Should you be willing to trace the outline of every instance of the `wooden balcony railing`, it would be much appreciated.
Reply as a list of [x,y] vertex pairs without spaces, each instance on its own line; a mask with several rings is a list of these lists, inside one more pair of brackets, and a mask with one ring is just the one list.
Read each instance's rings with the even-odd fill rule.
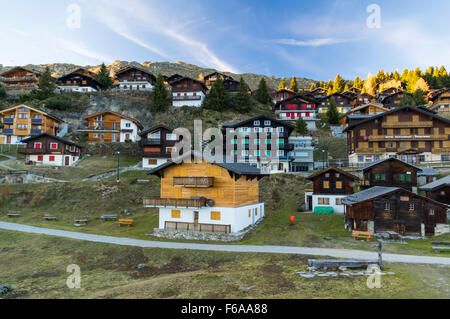
[[23,154],[45,154],[47,150],[43,149],[25,148],[18,148],[18,153]]
[[214,186],[214,177],[173,177],[173,186],[192,187],[199,187],[203,188],[212,187]]
[[181,95],[183,96],[173,96],[173,100],[177,101],[192,100],[201,100],[202,97],[200,95],[196,96],[187,96]]
[[165,224],[165,229],[170,230],[175,230],[198,231],[209,232],[222,233],[230,233],[231,231],[231,225],[206,224],[194,223],[178,222],[166,221]]
[[433,126],[433,122],[432,121],[416,122],[410,121],[412,122],[388,122],[382,123],[382,127],[385,128],[408,128],[415,127],[413,128],[422,127],[431,127]]
[[145,207],[194,207],[198,208],[206,206],[206,198],[186,199],[163,198],[155,197],[147,197],[143,199],[143,203]]
[[431,140],[446,140],[448,139],[448,135],[425,135],[414,134],[410,135],[395,135],[391,136],[387,135],[372,135],[368,137],[368,141],[394,141],[413,140],[426,140],[424,141]]

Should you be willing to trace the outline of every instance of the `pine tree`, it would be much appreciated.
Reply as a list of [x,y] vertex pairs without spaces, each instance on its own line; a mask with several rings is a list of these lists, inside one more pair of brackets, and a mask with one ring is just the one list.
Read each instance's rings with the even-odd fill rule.
[[203,103],[203,108],[210,109],[218,111],[224,111],[230,109],[230,98],[229,94],[224,85],[222,77],[218,76],[216,81],[212,86]]
[[283,78],[282,78],[278,87],[278,90],[285,89],[286,87],[285,79]]
[[249,112],[251,108],[252,100],[249,94],[248,93],[249,88],[248,86],[242,77],[241,76],[240,81],[236,94],[233,98],[234,109],[239,112],[241,113],[245,113]]
[[354,87],[360,89],[364,88],[363,87],[363,83],[361,79],[357,76],[354,81],[353,86]]
[[290,90],[296,92],[296,93],[298,92],[298,88],[297,84],[296,77],[292,77],[290,85]]
[[344,88],[343,92],[345,92],[349,91],[349,87],[347,83]]
[[304,135],[308,134],[308,129],[306,121],[304,119],[300,117],[296,122],[295,129],[296,133],[301,134],[299,135]]
[[326,85],[326,89],[330,89],[329,88],[333,89],[333,82],[330,80],[329,80]]
[[329,124],[331,125],[335,125],[339,124],[339,113],[337,109],[337,105],[334,99],[335,98],[331,98],[329,104],[328,109],[326,113],[327,119]]
[[96,74],[95,79],[98,82],[102,85],[102,89],[105,90],[109,89],[113,86],[113,82],[109,76],[109,72],[106,67],[104,63],[103,62],[98,73]]
[[310,87],[310,91],[312,91],[316,89],[316,84],[313,82]]
[[165,112],[168,108],[170,104],[170,95],[169,91],[165,88],[163,76],[159,74],[156,80],[155,85],[153,89],[152,94],[153,105],[151,109],[152,113],[163,112]]
[[400,80],[400,75],[397,70],[395,70],[392,76],[392,79],[396,80]]
[[264,78],[262,78],[259,83],[257,90],[255,92],[255,99],[259,102],[263,104],[269,104],[271,100],[270,96],[268,92],[267,86],[265,81]]
[[54,80],[51,75],[51,72],[48,66],[45,70],[42,74],[39,80],[38,86],[39,90],[37,94],[37,95],[41,100],[46,99],[54,95],[56,87],[55,81]]
[[3,99],[7,96],[5,88],[1,85],[0,86],[0,99]]
[[327,95],[332,95],[333,94],[333,90],[332,87],[329,87],[327,91]]
[[344,92],[345,82],[339,74],[338,74],[335,79],[333,83],[333,92]]

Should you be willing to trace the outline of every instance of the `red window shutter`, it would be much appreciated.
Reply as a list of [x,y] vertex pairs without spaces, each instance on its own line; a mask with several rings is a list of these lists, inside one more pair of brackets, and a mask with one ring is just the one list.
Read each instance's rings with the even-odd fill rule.
[[38,161],[43,161],[43,156],[41,155],[38,156]]
[[310,117],[310,113],[308,111],[306,114],[306,117]]
[[303,104],[302,107],[303,110],[306,110],[306,104]]
[[49,156],[49,161],[51,162],[55,161],[55,156]]

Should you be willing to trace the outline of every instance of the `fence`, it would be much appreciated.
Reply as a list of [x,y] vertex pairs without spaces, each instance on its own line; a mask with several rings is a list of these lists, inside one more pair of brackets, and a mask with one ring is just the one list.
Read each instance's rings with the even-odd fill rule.
[[231,225],[204,224],[196,223],[178,222],[174,222],[166,221],[165,224],[165,229],[170,230],[196,231],[210,232],[219,233],[230,233],[231,231]]

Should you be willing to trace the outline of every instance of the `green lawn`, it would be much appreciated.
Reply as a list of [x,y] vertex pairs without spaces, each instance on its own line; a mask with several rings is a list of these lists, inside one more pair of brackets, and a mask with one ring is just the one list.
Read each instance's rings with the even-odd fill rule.
[[[270,298],[335,298],[339,299],[376,298],[394,299],[399,298],[450,298],[450,268],[424,265],[385,264],[383,271],[396,273],[395,275],[383,276],[381,282],[381,289],[369,289],[366,284],[366,277],[315,278],[311,279],[302,278],[294,272],[307,269],[308,256],[221,252],[156,249],[146,249],[80,241],[39,235],[26,234],[0,230],[0,284],[12,284],[13,292],[2,298],[56,298],[60,299],[81,298],[186,298],[190,299],[211,298],[259,299]],[[68,278],[67,265],[77,264],[81,271],[81,289],[70,289],[65,285]],[[254,286],[248,292],[244,292],[239,288],[245,286]],[[146,268],[138,269],[139,264],[145,264]]]
[[[49,177],[62,180],[73,181],[80,181],[86,178],[117,170],[117,157],[105,156],[91,156],[83,158],[76,166],[72,167],[31,166],[26,164],[25,166],[23,162],[12,161],[6,164],[13,169],[26,170],[45,174]],[[120,156],[120,167],[127,167],[135,165],[141,161],[141,157]]]

